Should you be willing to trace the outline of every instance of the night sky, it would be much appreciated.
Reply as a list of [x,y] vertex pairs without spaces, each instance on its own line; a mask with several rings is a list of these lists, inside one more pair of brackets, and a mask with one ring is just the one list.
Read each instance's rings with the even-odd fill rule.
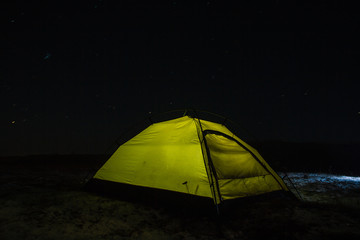
[[1,24],[0,105],[1,109],[0,128],[0,155],[104,153],[127,127],[151,114],[175,109],[192,108],[205,110],[223,115],[236,122],[259,140],[271,140],[297,142],[360,143],[359,46],[357,8],[338,1],[312,1],[308,4],[301,1],[151,1],[108,1],[104,0],[80,1],[13,1],[4,2],[1,8]]

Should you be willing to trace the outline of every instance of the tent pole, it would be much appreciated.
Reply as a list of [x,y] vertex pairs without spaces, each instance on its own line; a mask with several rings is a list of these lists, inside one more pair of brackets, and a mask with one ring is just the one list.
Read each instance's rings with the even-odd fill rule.
[[303,199],[299,192],[295,186],[293,182],[287,174],[286,172],[285,175],[283,179],[286,178],[288,179],[292,186],[293,187],[300,198],[302,201]]
[[209,172],[207,171],[209,179],[210,186],[213,193],[216,210],[218,215],[220,214],[219,209],[219,207],[218,198],[220,203],[221,201],[220,191],[219,187],[214,166],[213,165],[210,156],[209,148],[208,148],[204,134],[205,131],[203,130],[202,125],[200,119],[197,114],[196,110],[194,108],[195,119],[196,117],[199,124],[202,139],[201,140],[199,135],[200,143],[204,143],[205,147],[205,152],[204,152],[202,147],[203,154],[206,154],[207,164],[205,161],[205,169],[209,168]]

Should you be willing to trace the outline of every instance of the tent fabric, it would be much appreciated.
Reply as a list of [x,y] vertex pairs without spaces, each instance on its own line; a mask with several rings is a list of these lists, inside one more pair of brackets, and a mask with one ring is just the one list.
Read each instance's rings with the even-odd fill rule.
[[224,125],[187,116],[153,124],[119,147],[104,165],[99,169],[93,178],[109,181],[180,192],[214,199],[215,203],[219,203],[223,200],[255,195],[278,190],[287,190],[286,186],[278,175],[274,172],[257,151],[233,134]]

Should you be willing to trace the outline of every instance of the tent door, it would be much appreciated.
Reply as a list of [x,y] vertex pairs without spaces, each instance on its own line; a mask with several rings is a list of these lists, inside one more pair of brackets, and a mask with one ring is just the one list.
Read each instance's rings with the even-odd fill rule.
[[[213,171],[218,182],[218,188],[221,195],[223,197],[229,193],[229,189],[233,194],[242,194],[239,191],[243,192],[243,188],[247,186],[245,186],[240,189],[239,182],[245,183],[244,179],[248,179],[261,176],[268,175],[268,171],[258,162],[248,150],[243,147],[234,139],[232,137],[217,131],[205,131],[205,136],[208,149],[209,160],[214,169]],[[231,190],[229,188],[232,184],[233,186]]]

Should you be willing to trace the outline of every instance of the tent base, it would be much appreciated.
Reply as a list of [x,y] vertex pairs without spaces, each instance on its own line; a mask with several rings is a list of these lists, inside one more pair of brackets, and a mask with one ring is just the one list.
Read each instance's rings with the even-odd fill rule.
[[209,208],[210,209],[214,208],[214,204],[213,199],[209,198],[165,190],[145,187],[113,182],[109,181],[101,180],[93,178],[88,182],[86,186],[86,190],[110,197],[125,201],[147,205],[158,208],[168,208],[173,210],[186,211],[187,208],[190,212],[195,210],[200,212],[204,211],[209,212]]
[[[118,199],[124,201],[145,205],[156,208],[166,209],[174,212],[189,213],[194,214],[194,212],[201,214],[218,215],[214,204],[213,199],[171,191],[132,185],[96,179],[91,179],[86,186],[86,190],[109,197]],[[249,204],[253,204],[255,202],[267,202],[272,201],[279,202],[297,199],[290,191],[281,191],[277,191],[259,195],[223,201],[219,206],[219,208],[221,215],[228,213],[231,214],[236,209],[246,208]]]

